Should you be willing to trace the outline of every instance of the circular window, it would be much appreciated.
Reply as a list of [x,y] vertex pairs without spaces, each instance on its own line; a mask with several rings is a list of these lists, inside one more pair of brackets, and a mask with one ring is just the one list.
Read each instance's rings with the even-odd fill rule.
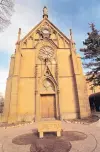
[[50,60],[54,55],[54,50],[50,47],[49,46],[45,46],[46,47],[42,47],[40,50],[39,54],[39,58],[43,60]]

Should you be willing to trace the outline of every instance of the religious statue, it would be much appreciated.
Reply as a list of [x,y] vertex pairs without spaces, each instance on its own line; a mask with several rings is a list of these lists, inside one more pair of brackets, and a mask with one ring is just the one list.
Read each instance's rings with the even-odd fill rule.
[[46,6],[43,8],[43,16],[47,16],[48,18],[48,10]]

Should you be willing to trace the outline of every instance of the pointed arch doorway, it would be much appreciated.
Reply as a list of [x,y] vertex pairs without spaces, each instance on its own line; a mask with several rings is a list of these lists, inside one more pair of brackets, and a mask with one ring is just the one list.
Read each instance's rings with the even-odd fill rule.
[[56,106],[57,108],[56,96],[57,98],[56,91],[56,90],[53,82],[48,78],[47,78],[43,80],[43,84],[42,91],[40,94],[40,106],[41,104],[40,108],[41,107],[40,111],[41,115],[41,119],[56,119],[57,115]]

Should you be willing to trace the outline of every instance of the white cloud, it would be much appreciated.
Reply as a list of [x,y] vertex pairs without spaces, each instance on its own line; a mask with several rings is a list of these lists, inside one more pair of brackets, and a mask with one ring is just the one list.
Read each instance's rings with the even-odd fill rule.
[[10,53],[11,55],[14,52],[15,48],[15,44],[17,40],[17,35],[19,27],[20,28],[22,28],[22,37],[26,34],[41,20],[42,16],[42,12],[39,11],[41,7],[41,4],[40,6],[38,2],[38,9],[36,6],[35,8],[35,3],[37,3],[36,1],[34,4],[34,5],[33,9],[30,8],[24,5],[16,4],[15,7],[15,11],[12,17],[11,21],[11,25],[5,30],[4,31],[3,33],[0,33],[0,51],[6,51]]

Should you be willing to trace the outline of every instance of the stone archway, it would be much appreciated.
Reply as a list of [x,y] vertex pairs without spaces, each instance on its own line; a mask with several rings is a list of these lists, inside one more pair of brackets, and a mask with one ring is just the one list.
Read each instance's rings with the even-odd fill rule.
[[56,119],[56,95],[57,97],[56,92],[55,90],[56,90],[54,85],[52,81],[48,78],[47,78],[43,80],[42,91],[40,95],[40,111],[41,119]]

